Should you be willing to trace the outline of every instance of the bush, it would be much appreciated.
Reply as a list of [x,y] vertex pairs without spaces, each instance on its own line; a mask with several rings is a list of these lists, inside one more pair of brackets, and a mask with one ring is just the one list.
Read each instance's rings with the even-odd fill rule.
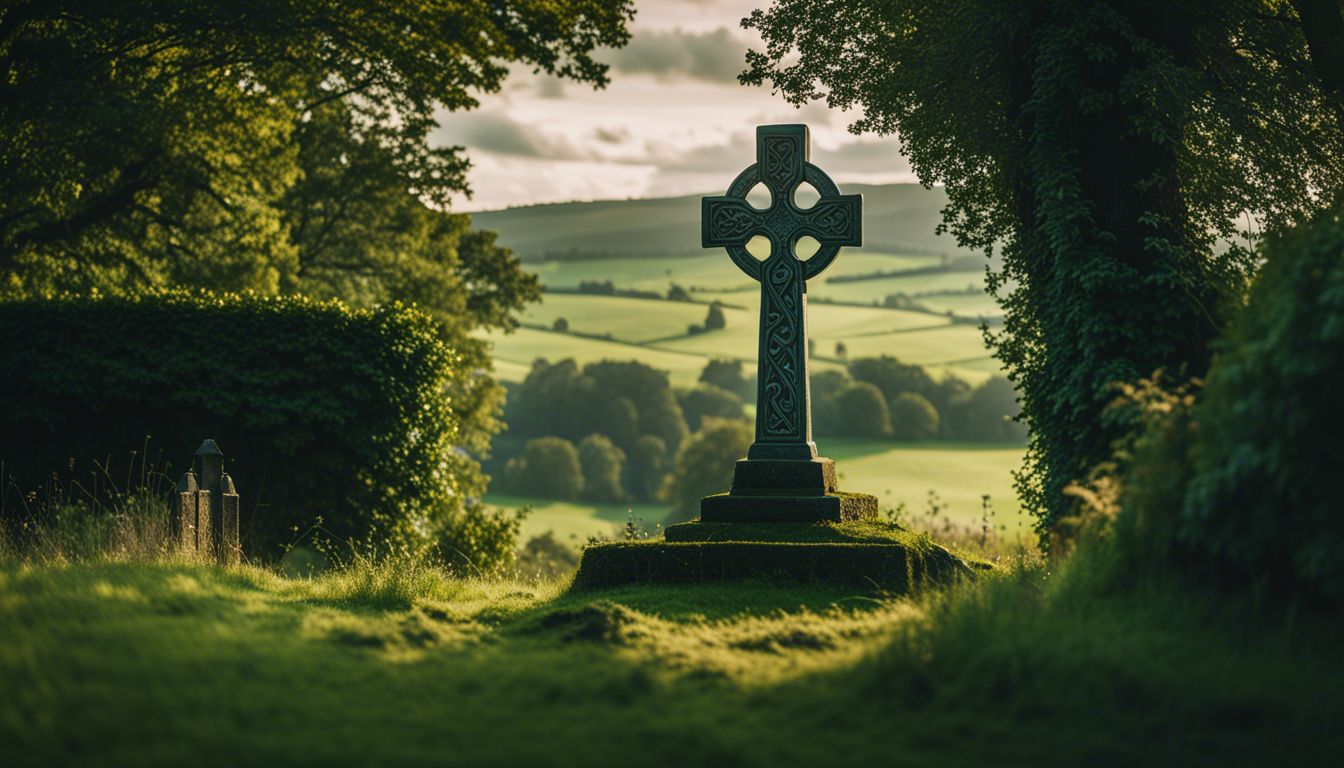
[[841,391],[836,400],[839,434],[844,436],[865,437],[884,437],[891,435],[891,419],[888,406],[880,390],[872,384],[865,382],[854,382]]
[[549,436],[528,440],[521,457],[510,460],[506,468],[506,480],[509,487],[515,491],[530,495],[563,500],[578,500],[584,489],[584,477],[578,453],[573,443],[563,438]]
[[1234,567],[1254,573],[1284,577],[1338,599],[1344,598],[1344,514],[1338,482],[1344,462],[1344,402],[1340,400],[1344,371],[1344,199],[1332,211],[1266,245],[1266,264],[1240,317],[1232,325],[1227,344],[1210,369],[1202,402],[1196,408],[1191,482],[1184,501],[1178,533],[1183,543]]
[[920,441],[935,437],[938,433],[940,420],[939,413],[930,401],[923,396],[912,392],[903,392],[892,399],[889,405],[892,436],[902,440]]
[[668,519],[669,523],[694,518],[698,512],[700,499],[704,496],[728,490],[731,484],[736,461],[745,457],[753,439],[752,428],[744,421],[705,418],[701,429],[686,439],[677,455],[674,470],[668,482],[667,495],[674,508]]
[[625,500],[626,494],[621,482],[623,468],[625,461],[625,454],[608,437],[598,434],[591,434],[583,439],[578,446],[578,455],[583,477],[583,498],[598,502],[617,502]]
[[565,333],[569,331],[569,324],[566,318],[562,317],[558,317],[553,321],[552,330],[562,333]]
[[478,379],[440,339],[441,328],[429,316],[397,304],[366,311],[297,297],[215,296],[168,293],[132,298],[65,298],[0,303],[0,354],[6,373],[0,380],[0,451],[8,481],[25,490],[42,484],[57,469],[111,461],[105,471],[114,478],[126,473],[121,462],[150,435],[161,454],[152,462],[179,476],[203,438],[214,437],[226,453],[226,466],[242,495],[244,552],[267,560],[281,554],[282,546],[320,521],[335,538],[423,551],[436,545],[489,566],[496,551],[512,551],[513,544],[485,540],[508,534],[508,524],[467,512],[466,501],[484,492],[485,478],[463,447],[484,447],[490,434],[479,419],[464,425],[457,401],[478,397],[486,414],[493,409],[494,385]]

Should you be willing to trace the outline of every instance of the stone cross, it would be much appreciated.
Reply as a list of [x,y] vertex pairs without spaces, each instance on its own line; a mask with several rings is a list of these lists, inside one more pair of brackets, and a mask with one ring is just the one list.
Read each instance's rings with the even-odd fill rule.
[[[724,196],[702,198],[702,247],[724,247],[738,268],[761,284],[756,433],[747,459],[811,460],[818,456],[811,434],[806,307],[806,281],[820,274],[833,261],[842,245],[860,246],[862,195],[841,195],[835,183],[822,171],[810,163],[809,132],[806,125],[774,125],[757,127],[756,162],[738,175]],[[758,210],[745,201],[748,193],[757,183],[765,184],[771,195],[770,208]],[[813,206],[804,210],[795,203],[794,193],[804,181],[814,187],[821,196]],[[748,241],[758,234],[770,240],[770,256],[760,262],[745,249]],[[806,235],[820,242],[820,249],[806,261],[797,257],[796,244]]]

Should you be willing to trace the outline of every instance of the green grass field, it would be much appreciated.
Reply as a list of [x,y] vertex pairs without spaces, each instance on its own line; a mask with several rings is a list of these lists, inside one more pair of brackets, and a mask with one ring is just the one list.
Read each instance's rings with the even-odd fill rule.
[[[1012,488],[1012,472],[1020,467],[1024,449],[1020,446],[927,443],[907,444],[848,438],[818,439],[820,453],[837,461],[841,489],[876,494],[884,508],[906,507],[910,524],[920,529],[950,524],[962,530],[977,531],[982,524],[982,496],[989,495],[998,538],[1015,543],[1031,537],[1031,522],[1022,511]],[[493,494],[486,497],[486,503],[514,510],[529,505],[533,510],[523,523],[520,542],[550,530],[560,541],[581,544],[590,536],[610,536],[632,515],[650,528],[668,516],[668,506],[648,503],[616,504],[593,504]],[[933,525],[927,515],[930,490],[946,505]]]
[[371,567],[294,580],[254,567],[229,570],[177,563],[0,564],[0,764],[11,766],[452,765],[456,766],[1101,765],[1335,765],[1342,745],[1344,666],[1337,651],[1338,626],[1298,615],[1293,621],[1237,598],[1219,601],[1169,588],[1103,596],[1081,588],[1057,567],[1028,566],[979,577],[978,583],[909,599],[818,585],[782,588],[750,583],[566,594],[555,584],[454,582],[431,570]]

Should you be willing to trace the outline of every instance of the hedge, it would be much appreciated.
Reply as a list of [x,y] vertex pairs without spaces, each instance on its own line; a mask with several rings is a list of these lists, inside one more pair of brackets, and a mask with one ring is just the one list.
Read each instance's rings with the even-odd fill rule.
[[304,531],[320,530],[334,541],[426,549],[436,543],[454,559],[488,567],[510,557],[516,523],[494,519],[469,504],[484,491],[485,479],[475,461],[460,447],[482,437],[462,434],[451,406],[452,394],[474,391],[461,357],[441,340],[439,327],[424,313],[396,304],[368,310],[298,297],[167,293],[131,298],[73,297],[0,303],[0,453],[9,492],[35,490],[55,474],[63,479],[71,467],[90,483],[87,468],[109,461],[107,478],[129,476],[131,453],[149,441],[150,462],[174,479],[184,471],[201,439],[214,438],[225,453],[226,466],[242,496],[244,549],[250,557],[272,558]]

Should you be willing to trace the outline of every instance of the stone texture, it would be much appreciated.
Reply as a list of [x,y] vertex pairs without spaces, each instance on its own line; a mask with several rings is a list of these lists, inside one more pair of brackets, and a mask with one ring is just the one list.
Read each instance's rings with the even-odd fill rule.
[[730,493],[706,497],[701,500],[701,520],[707,522],[837,522],[876,518],[878,504],[877,497],[866,494],[834,492],[821,496],[735,495]]
[[837,477],[834,462],[826,458],[817,458],[805,461],[789,460],[767,460],[745,459],[737,462],[730,492],[734,495],[821,496],[837,490]]

